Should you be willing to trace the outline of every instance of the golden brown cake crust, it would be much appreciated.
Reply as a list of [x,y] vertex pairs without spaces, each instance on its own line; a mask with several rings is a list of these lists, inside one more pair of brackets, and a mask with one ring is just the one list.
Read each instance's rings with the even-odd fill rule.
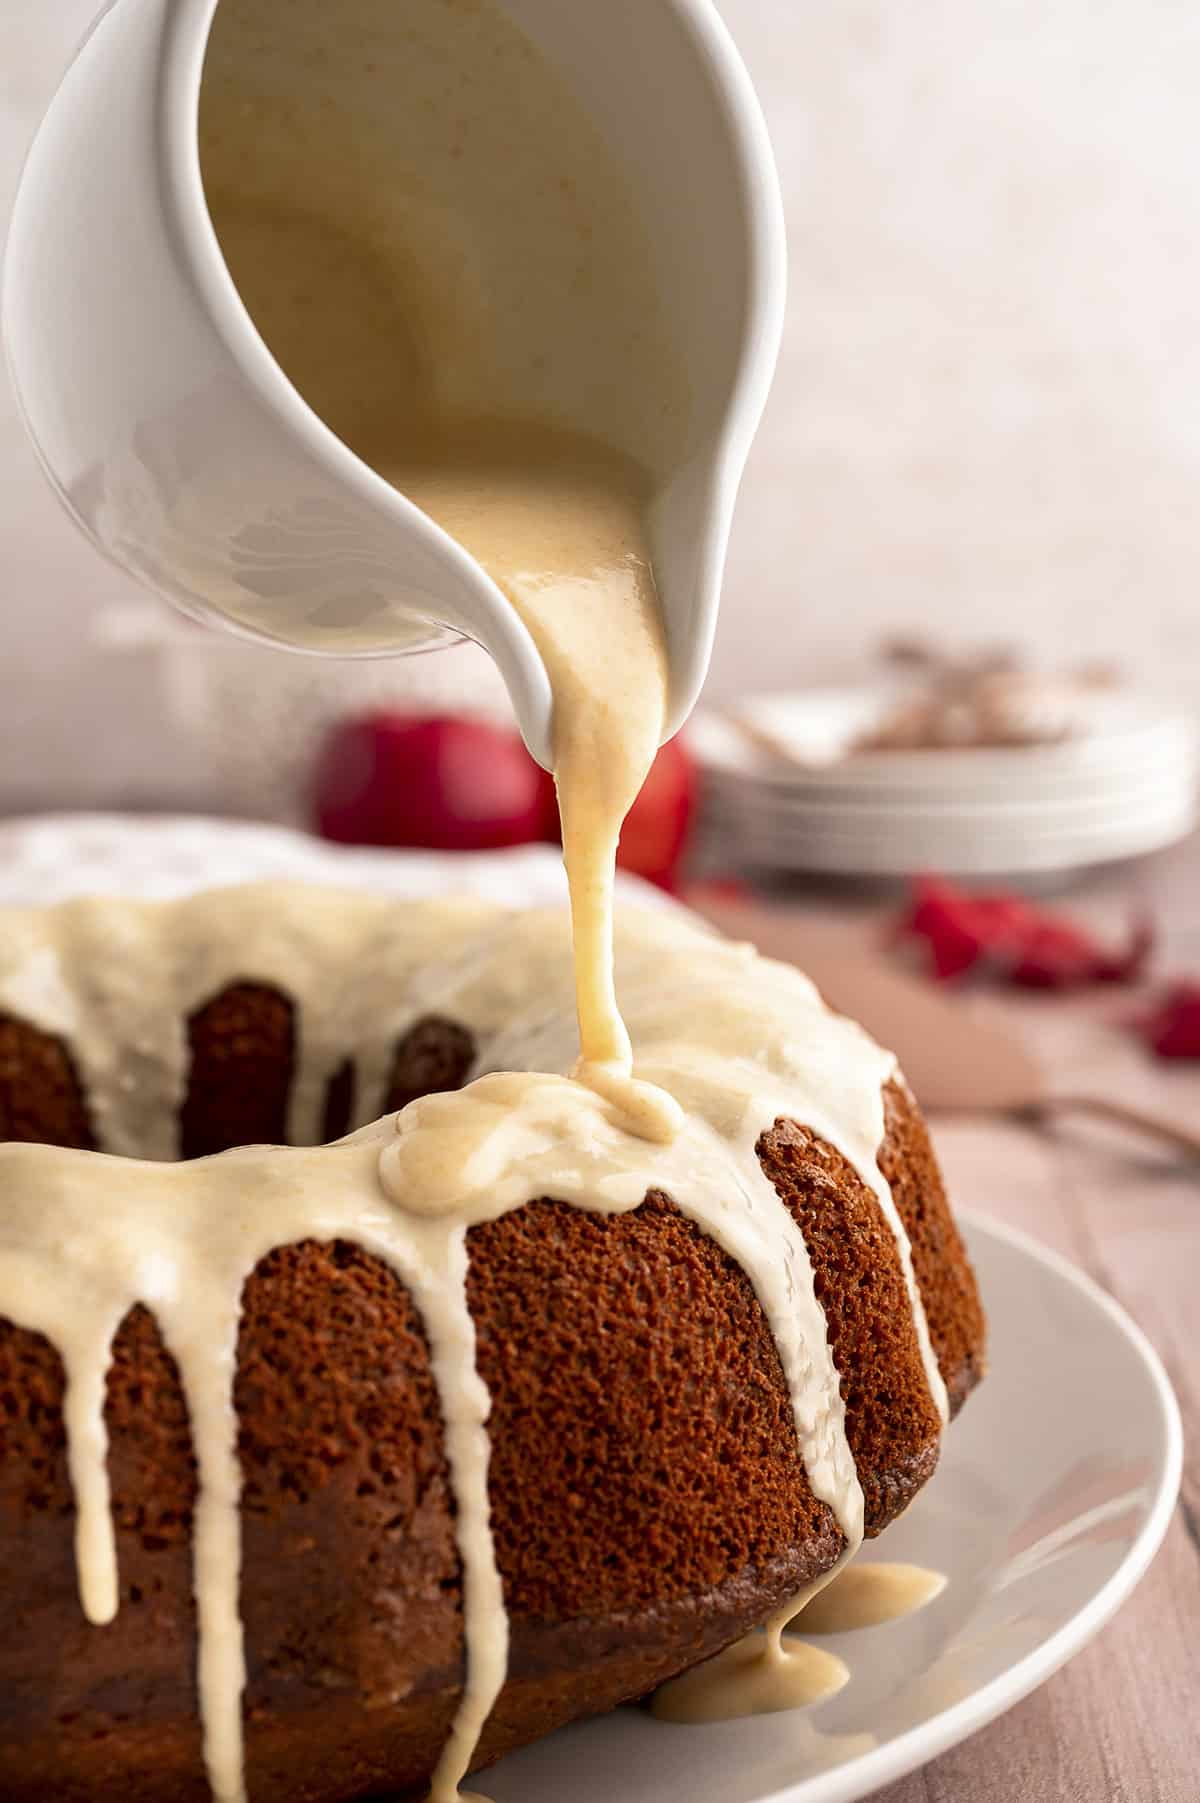
[[[775,1345],[745,1276],[660,1194],[630,1215],[598,1218],[545,1199],[471,1232],[469,1290],[481,1372],[493,1397],[491,1503],[512,1632],[511,1676],[483,1739],[484,1761],[567,1720],[638,1696],[751,1627],[837,1557],[842,1536],[803,1473]],[[419,1782],[431,1769],[455,1709],[463,1666],[458,1566],[437,1402],[420,1321],[403,1285],[372,1257],[351,1246],[307,1243],[272,1253],[246,1283],[236,1396],[241,1423],[249,1783],[257,1803],[335,1803]],[[76,1595],[59,1358],[44,1340],[0,1323],[0,1584],[10,1630],[0,1644],[0,1795],[9,1803],[204,1803],[195,1701],[189,1524],[197,1486],[182,1394],[152,1317],[137,1308],[117,1335],[107,1410],[122,1592],[121,1615],[105,1630],[84,1623]],[[805,1129],[781,1120],[759,1143],[762,1162],[806,1235],[846,1395],[850,1433],[873,1533],[909,1502],[937,1460],[937,1421],[926,1390],[893,1239],[872,1195],[836,1153]],[[887,1134],[880,1157],[909,1232],[938,1359],[956,1407],[981,1374],[983,1317],[924,1126],[907,1090],[894,1082],[886,1092]],[[211,1141],[245,1128],[247,1085],[276,1112],[290,1017],[285,999],[238,985],[194,1019],[191,1118]],[[420,1075],[450,1087],[465,1075],[464,1032],[431,1025],[397,1052],[396,1089]],[[82,1098],[60,1079],[57,1125],[90,1135]]]
[[281,1144],[288,1140],[288,1103],[295,1063],[295,1010],[289,998],[262,984],[234,983],[194,1013],[188,1021],[189,1082],[179,1121],[180,1157],[190,1159],[213,1154],[234,1145]]
[[942,1374],[947,1385],[952,1416],[985,1373],[986,1323],[976,1280],[945,1192],[927,1124],[903,1079],[895,1079],[884,1088],[885,1134],[878,1157],[879,1168],[888,1183],[911,1244],[913,1265]]
[[13,1016],[0,1014],[0,1142],[47,1143],[86,1148],[95,1144],[86,1100],[69,1052],[63,1041]]

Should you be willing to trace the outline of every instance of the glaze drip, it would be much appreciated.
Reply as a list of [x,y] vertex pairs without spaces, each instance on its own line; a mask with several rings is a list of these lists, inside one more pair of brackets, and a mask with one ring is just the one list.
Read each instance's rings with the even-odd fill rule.
[[713,1658],[660,1688],[653,1698],[652,1711],[658,1719],[682,1723],[703,1723],[815,1706],[836,1694],[849,1680],[850,1670],[842,1659],[784,1631],[799,1622],[805,1634],[829,1634],[880,1626],[920,1610],[940,1595],[947,1581],[942,1574],[903,1563],[859,1563],[849,1543],[838,1562],[774,1617],[764,1632],[747,1635]]

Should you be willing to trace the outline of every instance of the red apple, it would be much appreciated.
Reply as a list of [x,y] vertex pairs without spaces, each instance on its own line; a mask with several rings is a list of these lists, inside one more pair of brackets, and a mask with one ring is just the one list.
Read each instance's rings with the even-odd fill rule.
[[617,862],[621,867],[666,888],[673,888],[679,875],[694,815],[697,789],[696,768],[681,739],[675,737],[660,749],[642,790],[623,826]]
[[[619,866],[671,891],[675,889],[688,843],[698,789],[695,766],[680,737],[661,747],[641,792],[623,826],[617,860]],[[550,788],[545,837],[555,843],[561,842],[561,831],[554,791]]]
[[523,844],[542,837],[548,805],[552,805],[552,780],[536,765],[517,733],[464,717],[379,712],[345,721],[331,732],[318,755],[313,784],[313,809],[318,830],[328,839],[346,843],[479,851]]

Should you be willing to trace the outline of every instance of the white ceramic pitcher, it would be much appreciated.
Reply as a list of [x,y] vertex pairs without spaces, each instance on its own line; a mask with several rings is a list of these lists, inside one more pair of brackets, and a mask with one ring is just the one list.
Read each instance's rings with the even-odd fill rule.
[[[550,763],[550,697],[545,672],[525,628],[483,570],[463,548],[351,452],[304,401],[267,350],[236,291],[207,212],[196,125],[205,52],[217,0],[113,0],[93,27],[50,107],[27,160],[12,219],[3,290],[3,329],[19,405],[47,475],[69,512],[105,553],[195,618],[229,624],[240,594],[288,596],[335,622],[387,621],[355,649],[365,653],[425,648],[450,634],[483,643],[501,667],[532,754]],[[668,324],[691,381],[695,422],[686,457],[660,481],[648,522],[666,620],[671,671],[669,732],[687,717],[707,670],[735,492],[773,372],[782,320],[785,262],[781,201],[767,134],[748,76],[710,0],[499,0],[504,10],[566,78],[635,172]]]

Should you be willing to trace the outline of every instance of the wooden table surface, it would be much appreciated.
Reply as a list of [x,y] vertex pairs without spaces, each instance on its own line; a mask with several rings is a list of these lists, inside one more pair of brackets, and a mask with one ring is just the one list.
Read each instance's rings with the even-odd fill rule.
[[[1183,1491],[1163,1547],[1142,1583],[1111,1624],[1059,1674],[1005,1716],[927,1767],[877,1794],[883,1803],[1200,1803],[1200,1175],[1196,1166],[1080,1117],[1044,1129],[1013,1122],[948,1117],[934,1120],[935,1137],[954,1202],[1020,1227],[1072,1259],[1123,1304],[1157,1346],[1178,1395],[1185,1427]],[[1200,1064],[1168,1067],[1152,1059],[1113,1021],[1136,1005],[1123,990],[1084,1000],[1030,994],[1003,1001],[1004,1012],[1044,1057],[1061,1067],[1074,1089],[1110,1086],[1115,1094],[1200,1123]],[[1119,930],[1133,902],[1150,906],[1162,936],[1155,971],[1200,974],[1200,838],[1131,872],[1089,881],[1054,905]],[[790,903],[814,915],[835,911],[827,901]]]

